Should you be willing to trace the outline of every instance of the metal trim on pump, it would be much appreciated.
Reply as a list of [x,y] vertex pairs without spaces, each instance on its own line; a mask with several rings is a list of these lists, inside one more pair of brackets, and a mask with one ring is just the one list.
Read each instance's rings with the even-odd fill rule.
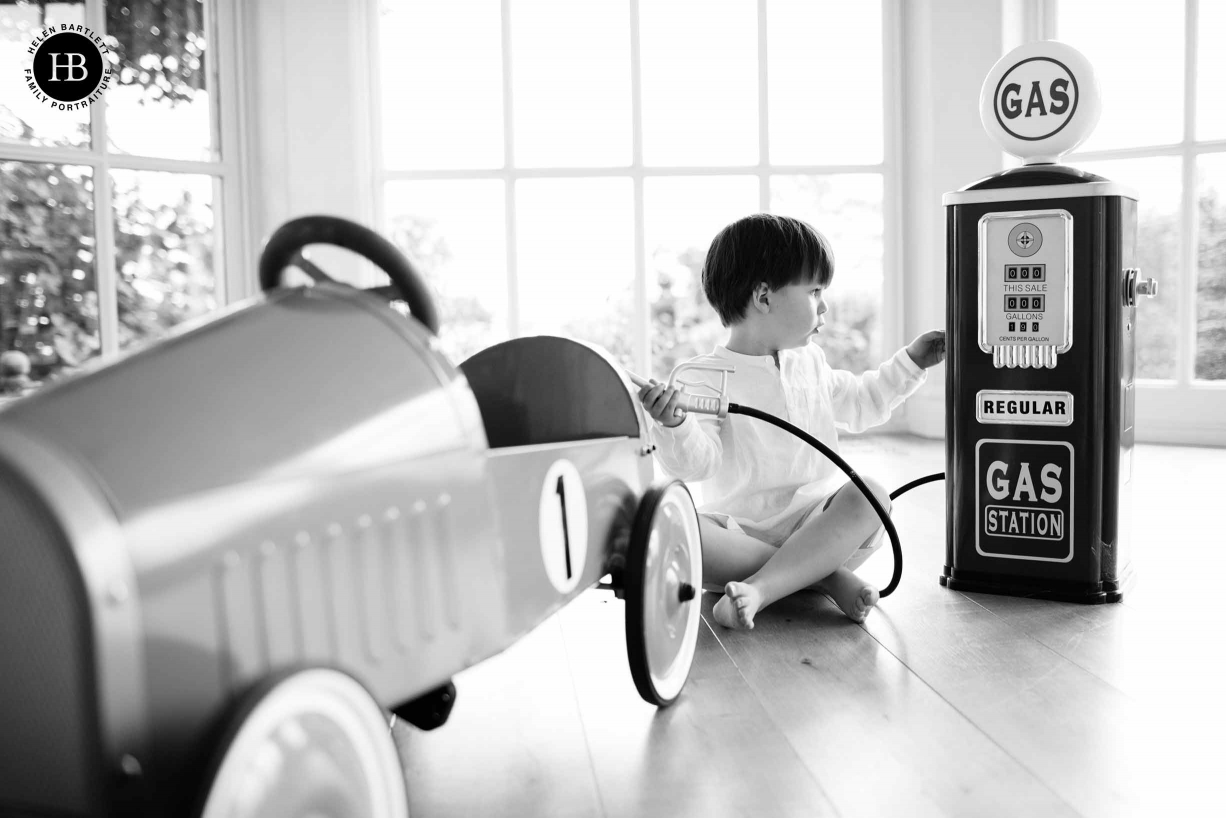
[[[1013,211],[988,213],[978,221],[978,343],[980,350],[993,355],[993,363],[996,368],[1055,368],[1058,355],[1068,351],[1072,347],[1073,278],[1073,217],[1066,209],[1051,209],[1038,211]],[[1057,217],[1064,221],[1064,247],[1063,260],[1064,270],[1062,340],[1061,344],[992,344],[988,342],[988,279],[990,275],[988,253],[988,225],[994,221],[1038,220],[1045,217]]]
[[1118,196],[1138,201],[1138,193],[1128,186],[1112,182],[1087,182],[1074,185],[1042,185],[1018,188],[998,188],[982,190],[962,190],[944,193],[941,201],[944,206],[1012,201],[1109,196]]

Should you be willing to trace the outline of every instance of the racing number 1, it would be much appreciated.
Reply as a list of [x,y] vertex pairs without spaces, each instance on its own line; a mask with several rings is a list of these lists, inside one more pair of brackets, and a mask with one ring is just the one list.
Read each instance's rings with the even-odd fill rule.
[[569,593],[575,589],[584,574],[588,540],[588,518],[586,494],[581,475],[573,463],[565,459],[558,459],[550,465],[539,485],[539,499],[537,528],[542,565],[549,581],[559,593]]
[[562,516],[562,527],[564,539],[564,547],[566,566],[566,577],[569,581],[572,577],[571,554],[565,497],[565,488],[563,476],[559,475],[556,482],[556,492],[559,498]]

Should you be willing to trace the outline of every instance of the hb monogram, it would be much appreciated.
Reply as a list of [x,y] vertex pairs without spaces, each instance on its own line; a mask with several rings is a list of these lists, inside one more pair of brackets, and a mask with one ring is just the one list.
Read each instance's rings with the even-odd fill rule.
[[[75,82],[84,80],[87,76],[85,55],[81,53],[51,53],[51,72],[50,81],[71,81]],[[60,68],[66,68],[68,73],[66,78],[60,79],[59,74]],[[65,63],[61,63],[60,57],[68,58]]]

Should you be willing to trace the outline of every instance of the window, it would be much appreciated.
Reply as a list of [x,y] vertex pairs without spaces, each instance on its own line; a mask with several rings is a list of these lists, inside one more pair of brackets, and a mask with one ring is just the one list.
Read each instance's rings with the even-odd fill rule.
[[[231,42],[218,43],[219,15],[232,20],[234,0],[76,0],[72,2],[15,2],[0,4],[0,255],[0,352],[6,353],[0,376],[10,394],[27,391],[32,383],[52,381],[94,360],[104,360],[163,336],[177,324],[207,313],[226,301],[227,287],[223,257],[242,258],[238,241],[223,242],[223,216],[238,238],[237,119],[233,77],[218,66],[235,63]],[[58,111],[39,101],[23,82],[29,47],[42,29],[63,24],[83,25],[105,38],[112,77],[103,98],[80,111]]]
[[1152,379],[1150,385],[1186,389],[1212,389],[1226,385],[1226,111],[1219,102],[1226,93],[1226,53],[1220,46],[1226,31],[1226,4],[1220,0],[1103,3],[1092,0],[1058,0],[1054,35],[1084,52],[1096,69],[1103,95],[1103,114],[1095,133],[1067,162],[1132,187],[1139,193],[1139,264],[1143,277],[1152,276],[1159,281],[1159,297],[1140,304],[1138,322],[1138,378]]
[[883,202],[894,181],[885,111],[886,18],[896,16],[895,4],[796,0],[591,0],[579,4],[565,0],[378,0],[379,202],[382,227],[424,272],[439,302],[442,347],[456,363],[494,342],[531,333],[569,334],[601,345],[633,370],[665,377],[673,366],[728,337],[702,292],[700,274],[707,247],[719,228],[742,216],[767,211],[804,218],[832,240],[837,263],[823,345],[834,365],[858,371],[878,365],[882,348],[880,321],[887,238],[896,229]]

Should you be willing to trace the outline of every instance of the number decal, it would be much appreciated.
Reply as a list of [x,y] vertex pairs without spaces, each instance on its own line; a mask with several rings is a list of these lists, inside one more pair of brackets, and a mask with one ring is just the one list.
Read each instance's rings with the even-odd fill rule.
[[572,578],[571,550],[569,531],[567,523],[565,496],[565,480],[560,474],[557,479],[556,488],[562,515],[562,527],[564,538],[564,547],[566,567],[566,577],[568,581]]
[[579,471],[570,461],[563,459],[554,462],[547,471],[541,486],[538,525],[541,553],[546,576],[557,591],[565,594],[575,589],[582,578],[586,560],[588,544],[588,521],[586,496]]

